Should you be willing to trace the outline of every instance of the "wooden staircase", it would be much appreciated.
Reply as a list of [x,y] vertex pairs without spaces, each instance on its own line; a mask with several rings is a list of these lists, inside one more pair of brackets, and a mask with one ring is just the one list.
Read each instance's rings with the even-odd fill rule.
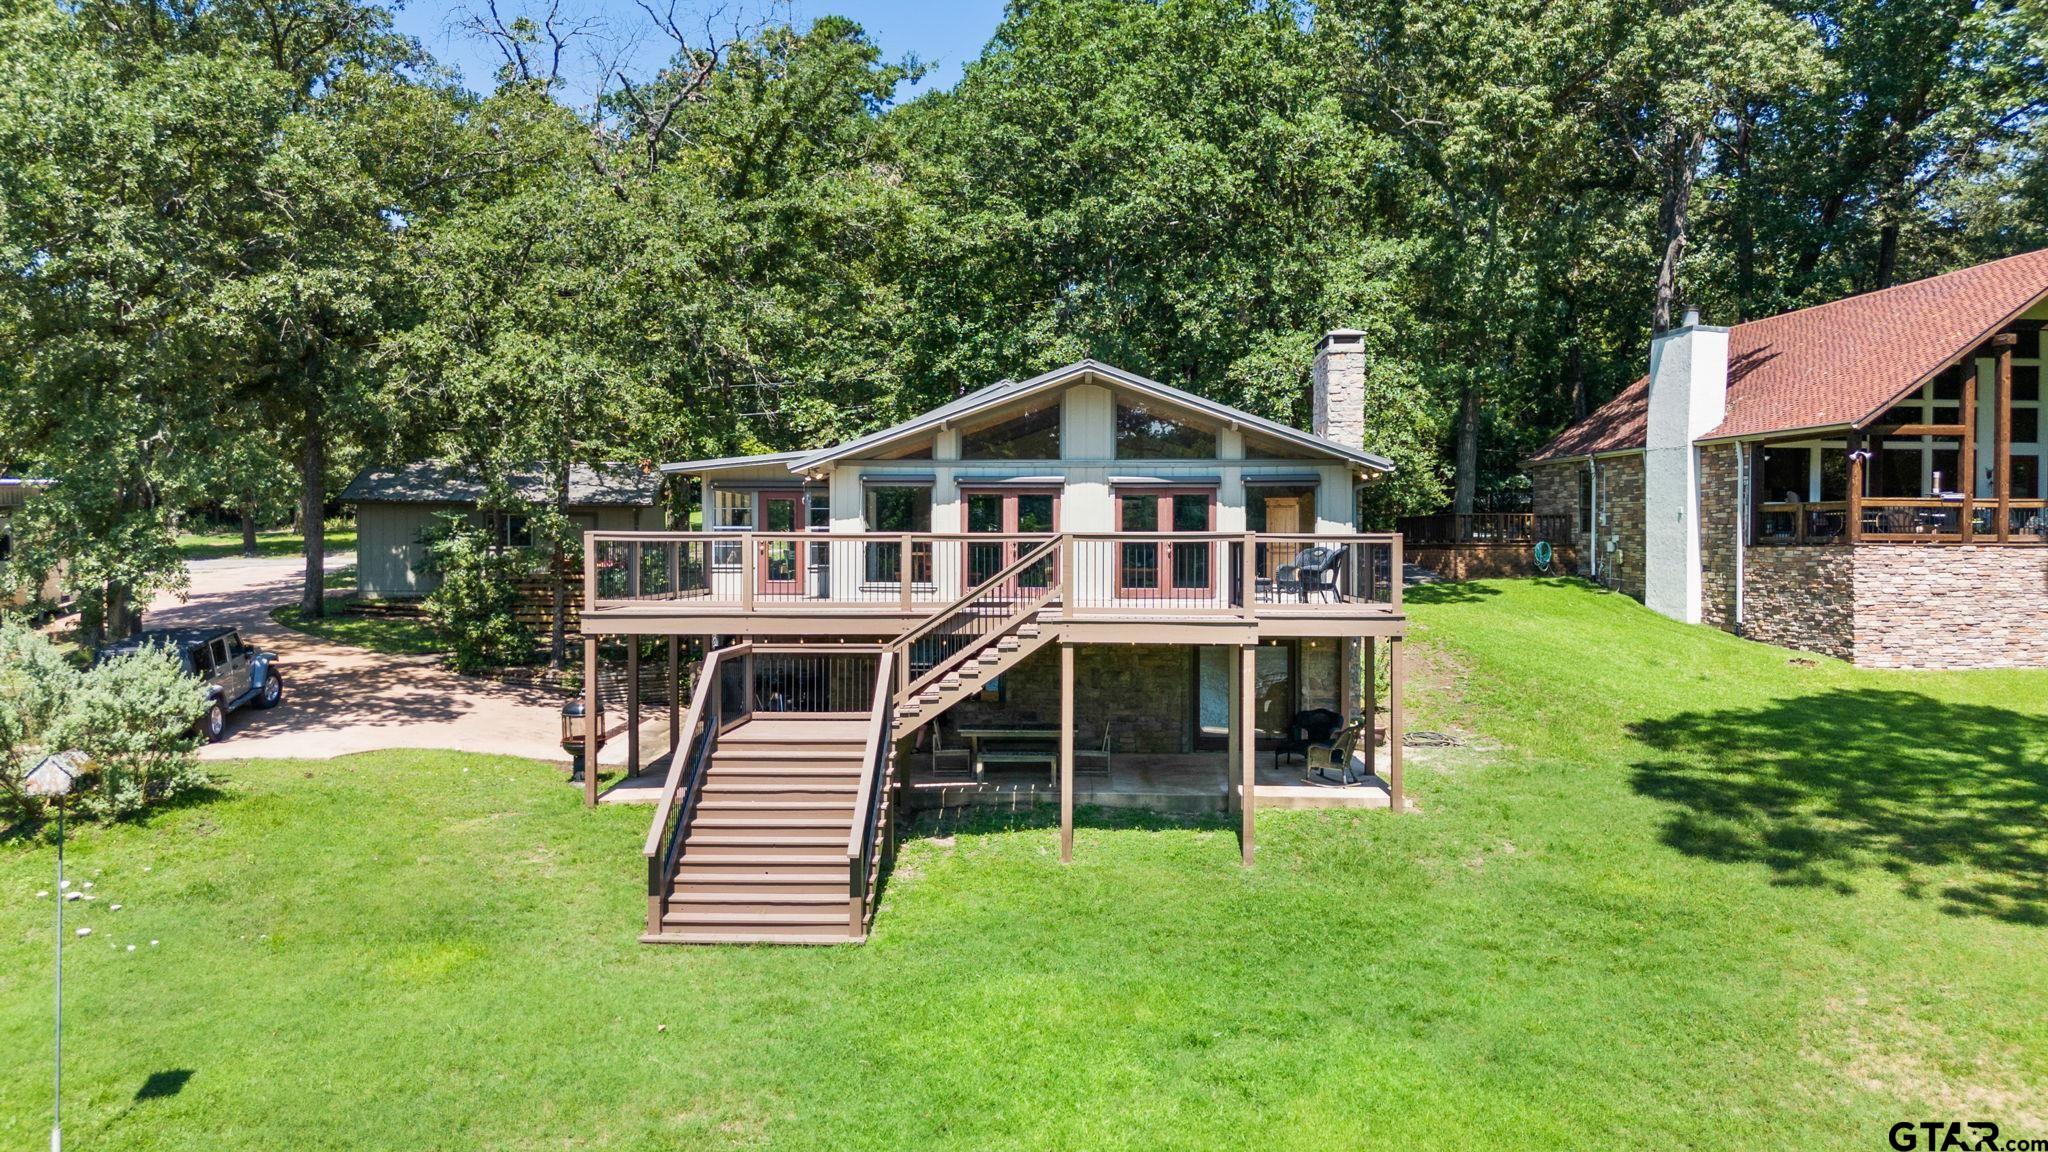
[[851,886],[845,854],[864,765],[865,725],[861,721],[768,715],[752,718],[721,734],[704,775],[694,814],[684,832],[659,936],[673,941],[710,943],[770,940],[809,943],[842,942],[852,938],[848,908]]
[[[885,645],[776,646],[745,643],[713,651],[701,667],[687,718],[645,846],[649,902],[644,942],[824,944],[865,939],[891,838],[895,744],[1052,640],[1059,630],[1039,617],[1058,592],[1050,573],[1056,541],[1031,548],[978,587]],[[819,662],[872,656],[873,681],[862,712],[851,699],[799,700],[804,711],[755,711],[797,699],[786,691],[757,690],[757,664],[778,659]],[[821,674],[810,682],[830,695],[837,678]]]
[[891,738],[901,739],[912,735],[959,702],[979,692],[991,681],[1017,665],[1058,636],[1058,628],[1032,618],[1019,623],[1006,634],[984,647],[906,699],[898,702]]

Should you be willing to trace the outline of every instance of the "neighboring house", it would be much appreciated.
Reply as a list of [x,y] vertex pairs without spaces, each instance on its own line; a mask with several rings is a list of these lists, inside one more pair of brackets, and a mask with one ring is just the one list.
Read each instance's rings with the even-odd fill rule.
[[[585,666],[596,663],[599,637],[666,637],[674,675],[677,637],[701,637],[710,650],[649,840],[649,940],[840,939],[863,936],[890,813],[898,804],[1059,803],[1062,854],[1070,853],[1075,802],[1240,811],[1245,861],[1251,861],[1254,807],[1309,791],[1259,782],[1302,710],[1329,709],[1331,721],[1384,714],[1389,768],[1366,789],[1330,789],[1325,799],[1401,807],[1399,702],[1403,616],[1398,537],[1358,531],[1359,490],[1392,467],[1364,449],[1364,337],[1337,331],[1320,343],[1314,369],[1313,435],[1094,361],[983,388],[906,422],[819,450],[665,465],[700,485],[706,531],[651,535],[599,532],[586,539]],[[1382,657],[1392,686],[1383,707],[1369,687]],[[1370,724],[1355,750],[1375,764]],[[1352,766],[1350,745],[1330,755]]]
[[[441,513],[463,512],[480,521],[477,506],[485,487],[470,470],[435,462],[417,462],[393,468],[366,468],[354,478],[339,498],[357,509],[357,589],[363,598],[402,599],[426,596],[439,583],[428,567],[422,533],[439,525]],[[654,530],[662,526],[659,504],[662,477],[627,465],[607,465],[602,471],[579,465],[570,469],[569,516],[584,531]],[[509,478],[518,499],[536,505],[552,504],[552,486],[539,467],[514,472]],[[495,517],[495,527],[509,547],[530,543],[529,518],[518,513]]]
[[1585,573],[1676,619],[1707,623],[1765,641],[1889,667],[2048,666],[2048,481],[2042,414],[2043,327],[2048,320],[2048,249],[1729,328],[1702,326],[1694,315],[1652,343],[1649,374],[1529,459],[1536,513],[1570,517],[1575,556]]
[[[11,562],[14,544],[10,523],[13,516],[39,491],[53,483],[49,480],[0,478],[0,573]],[[17,589],[10,593],[0,590],[0,596],[9,607],[22,607],[38,601],[54,604],[61,601],[64,595],[62,567],[48,574],[40,587]]]

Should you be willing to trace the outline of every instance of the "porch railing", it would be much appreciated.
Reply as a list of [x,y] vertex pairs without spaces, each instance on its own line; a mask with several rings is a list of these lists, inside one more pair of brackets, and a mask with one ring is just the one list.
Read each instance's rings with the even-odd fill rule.
[[1209,532],[1044,534],[610,533],[586,534],[585,607],[590,610],[657,603],[702,611],[802,611],[848,608],[923,614],[941,611],[1002,573],[1019,595],[1044,589],[1063,615],[1145,613],[1244,615],[1330,604],[1399,606],[1401,536],[1392,533],[1266,534]]
[[[1891,543],[1979,543],[2048,544],[2048,500],[2009,500],[2001,532],[2000,505],[1983,497],[1967,507],[1961,499],[1865,497],[1854,506],[1846,501],[1818,502],[1768,502],[1758,505],[1754,540],[1757,545],[1828,545],[1858,542]],[[1967,515],[1970,531],[1963,532]]]
[[1401,518],[1397,527],[1409,545],[1497,544],[1531,544],[1539,540],[1562,542],[1572,539],[1572,517],[1566,514],[1500,513],[1437,514]]

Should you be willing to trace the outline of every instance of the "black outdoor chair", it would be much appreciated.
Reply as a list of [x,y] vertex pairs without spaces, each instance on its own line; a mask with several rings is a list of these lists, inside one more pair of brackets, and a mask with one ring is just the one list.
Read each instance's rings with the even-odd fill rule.
[[[1333,769],[1339,773],[1341,783],[1348,786],[1360,783],[1362,778],[1352,767],[1359,740],[1363,734],[1368,718],[1361,716],[1341,728],[1333,741],[1312,745],[1305,756],[1309,769],[1325,779]],[[1374,769],[1368,765],[1368,774]]]
[[1293,717],[1275,750],[1274,764],[1277,769],[1283,757],[1293,755],[1303,757],[1305,764],[1309,747],[1329,743],[1344,721],[1340,714],[1325,707],[1300,711]]
[[1337,593],[1338,578],[1348,546],[1315,546],[1300,553],[1294,564],[1283,566],[1277,570],[1275,583],[1280,593],[1296,595],[1303,602],[1307,601],[1311,593],[1327,593],[1334,599]]

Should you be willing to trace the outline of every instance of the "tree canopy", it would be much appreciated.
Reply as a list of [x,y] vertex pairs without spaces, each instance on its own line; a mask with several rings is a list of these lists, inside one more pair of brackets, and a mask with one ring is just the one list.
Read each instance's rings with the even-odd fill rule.
[[[581,28],[500,5],[473,24],[505,60],[489,92],[469,92],[362,0],[0,0],[0,431],[0,471],[59,480],[16,527],[18,570],[67,559],[98,626],[132,628],[137,604],[183,578],[171,531],[190,506],[270,510],[295,499],[316,562],[323,507],[358,463],[416,455],[543,469],[813,446],[884,424],[988,382],[1092,355],[1264,415],[1303,424],[1314,341],[1335,326],[1368,333],[1371,445],[1401,464],[1378,515],[1515,499],[1520,456],[1640,374],[1648,337],[1683,305],[1732,323],[2048,244],[2047,16],[2040,5],[1939,0],[1567,0],[1019,0],[954,88],[903,99],[921,70],[844,18],[719,24],[680,7],[645,10],[669,57],[648,75],[607,68],[600,92],[579,105],[559,71]],[[322,609],[317,562],[309,568],[305,612]]]

